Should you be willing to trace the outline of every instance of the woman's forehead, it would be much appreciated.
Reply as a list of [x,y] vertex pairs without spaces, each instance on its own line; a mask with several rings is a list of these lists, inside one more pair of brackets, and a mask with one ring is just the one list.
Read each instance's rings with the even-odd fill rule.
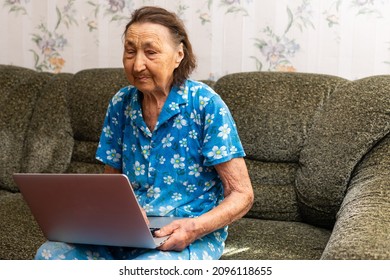
[[173,43],[172,38],[170,32],[168,28],[162,25],[153,23],[135,23],[130,25],[125,34],[125,43],[129,42],[134,44],[147,41],[150,43],[156,42],[156,43],[160,42],[161,43],[166,42]]

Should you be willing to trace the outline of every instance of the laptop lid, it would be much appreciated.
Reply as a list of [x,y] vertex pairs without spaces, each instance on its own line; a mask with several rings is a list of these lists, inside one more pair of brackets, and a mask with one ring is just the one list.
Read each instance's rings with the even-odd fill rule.
[[22,195],[45,236],[48,240],[75,243],[146,248],[155,248],[162,244],[167,238],[153,238],[149,227],[154,227],[153,223],[158,223],[158,228],[175,219],[165,217],[153,218],[150,226],[148,226],[143,217],[142,213],[128,178],[122,174],[27,174],[18,173],[13,175]]

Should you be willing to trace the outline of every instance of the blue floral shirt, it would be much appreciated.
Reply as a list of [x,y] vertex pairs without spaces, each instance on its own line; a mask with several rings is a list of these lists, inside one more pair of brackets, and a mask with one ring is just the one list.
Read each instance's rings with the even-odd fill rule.
[[113,96],[109,104],[98,149],[96,155],[97,159],[110,166],[120,170],[127,175],[133,187],[140,205],[144,208],[148,216],[164,216],[195,217],[207,212],[220,203],[223,198],[223,185],[213,165],[228,161],[233,158],[245,156],[236,128],[234,121],[226,105],[217,93],[205,84],[188,79],[181,87],[173,87],[159,116],[158,121],[152,133],[143,120],[141,105],[142,95],[135,87],[130,86],[123,88]]

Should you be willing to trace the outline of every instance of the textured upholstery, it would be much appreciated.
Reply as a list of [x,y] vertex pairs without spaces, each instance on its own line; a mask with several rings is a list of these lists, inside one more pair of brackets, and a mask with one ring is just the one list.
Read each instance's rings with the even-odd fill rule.
[[[390,137],[389,136],[378,143],[365,157],[354,171],[346,196],[338,212],[338,217],[333,234],[323,254],[323,259],[390,259],[389,251],[390,245],[390,153]],[[370,244],[369,250],[366,246],[360,245],[363,243]]]
[[248,218],[243,218],[230,226],[226,249],[222,259],[240,259],[279,260],[283,259],[292,260],[297,260],[320,259],[323,251],[328,241],[330,234],[329,230],[312,226],[304,223],[283,221],[268,220]]
[[128,85],[124,73],[123,69],[91,69],[76,73],[73,77],[72,82],[68,88],[68,93],[69,109],[75,142],[72,159],[67,172],[72,173],[101,173],[103,167],[95,160],[95,155],[105,115],[110,98],[121,88]]
[[[305,145],[315,115],[338,86],[348,81],[333,76],[298,73],[285,73],[253,72],[251,73],[238,73],[225,76],[218,80],[214,88],[223,98],[229,107],[235,119],[247,156],[248,166],[256,196],[255,204],[249,214],[250,217],[269,218],[284,220],[301,221],[301,209],[296,195],[297,187],[295,183],[297,171],[306,173],[306,166],[299,164],[301,152]],[[332,156],[330,150],[328,156]]]
[[[247,155],[246,160],[255,193],[255,204],[245,217],[229,225],[229,234],[222,259],[390,259],[390,221],[390,172],[390,76],[375,76],[351,82],[335,76],[301,73],[248,72],[227,75],[215,82],[206,81],[226,102],[234,117]],[[44,172],[101,173],[104,166],[95,160],[95,154],[109,98],[127,83],[122,69],[87,69],[74,74],[48,74],[13,66],[0,66],[0,185],[0,259],[31,259],[44,239],[27,206],[12,179],[13,172]]]
[[73,133],[70,120],[66,97],[67,87],[72,78],[72,74],[59,74],[55,76],[43,87],[41,95],[37,102],[27,131],[25,143],[25,155],[22,162],[22,172],[47,173],[62,173],[66,171],[70,163],[72,155],[74,143]]
[[80,71],[73,76],[72,82],[68,88],[69,109],[70,109],[71,120],[75,139],[79,141],[92,141],[97,142],[99,139],[105,115],[110,98],[121,88],[128,85],[123,69],[92,69],[90,70]]
[[354,168],[367,152],[390,131],[390,76],[376,76],[342,84],[333,92],[329,99],[314,117],[313,124],[301,153],[300,160],[300,167],[297,177],[297,189],[298,197],[305,220],[314,224],[331,227],[334,223],[335,216],[343,199]]
[[39,245],[43,243],[45,240],[38,226],[30,212],[20,193],[13,193],[0,190],[0,215],[1,219],[0,234],[0,259],[32,259]]
[[298,162],[301,149],[307,136],[307,132],[314,114],[324,101],[334,90],[337,85],[345,81],[340,78],[331,76],[296,73],[254,72],[250,73],[238,73],[225,76],[218,80],[214,87],[216,92],[221,95],[229,107],[236,121],[240,135],[249,158],[267,162]]
[[0,184],[1,188],[17,192],[17,188],[12,179],[12,174],[16,172],[20,172],[24,153],[24,143],[29,124],[35,105],[41,94],[41,89],[50,78],[48,74],[40,74],[34,71],[18,67],[2,65],[0,67],[0,148]]

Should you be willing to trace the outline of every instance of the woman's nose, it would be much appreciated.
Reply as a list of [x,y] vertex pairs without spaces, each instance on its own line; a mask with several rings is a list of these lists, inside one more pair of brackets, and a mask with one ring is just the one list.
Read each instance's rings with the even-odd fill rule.
[[137,53],[134,60],[134,71],[139,72],[143,71],[145,68],[145,56],[141,53]]

